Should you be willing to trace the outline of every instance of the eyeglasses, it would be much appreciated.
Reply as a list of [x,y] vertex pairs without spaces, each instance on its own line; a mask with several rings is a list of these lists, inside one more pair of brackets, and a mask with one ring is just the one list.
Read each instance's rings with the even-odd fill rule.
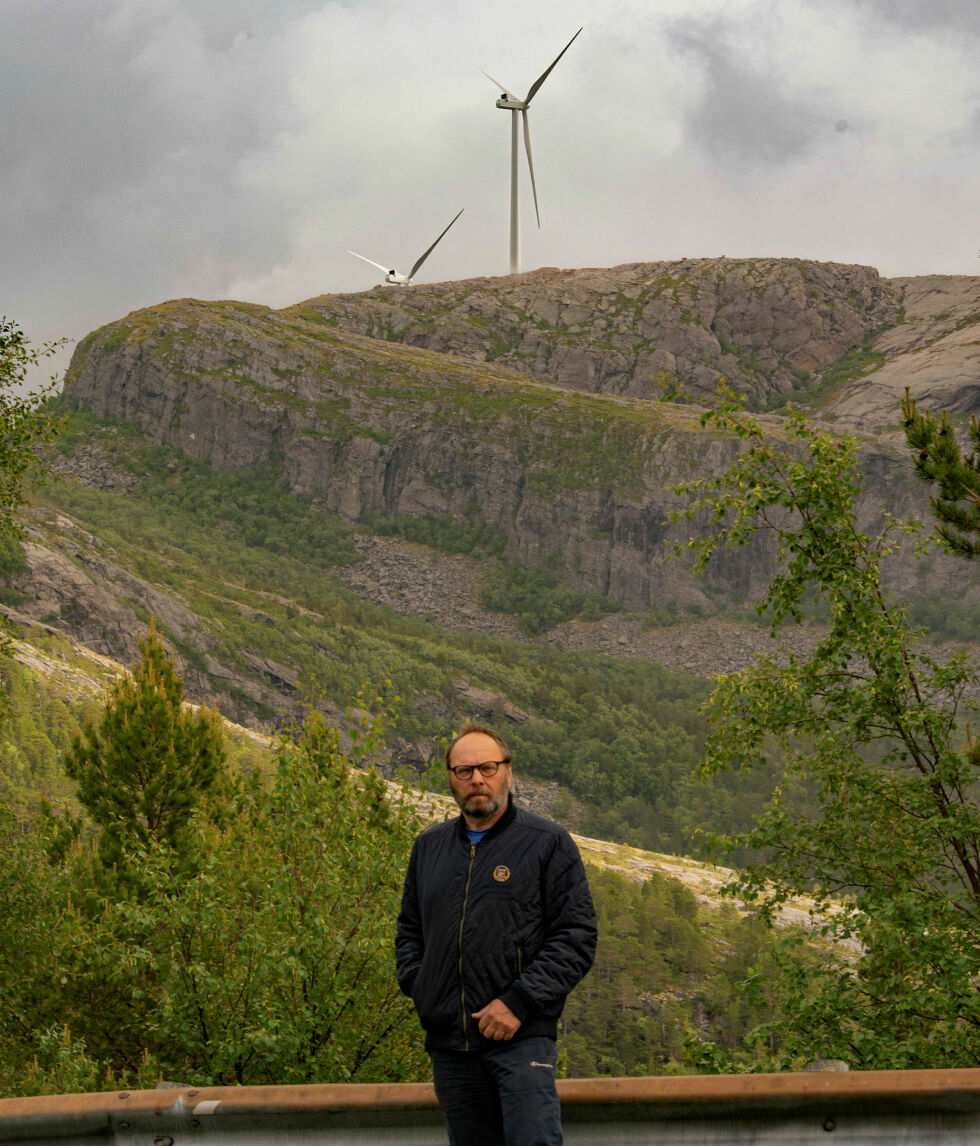
[[463,766],[449,767],[449,771],[460,781],[467,781],[471,779],[475,770],[478,770],[483,777],[489,778],[495,775],[502,764],[509,764],[509,761],[499,761],[486,762],[471,766]]

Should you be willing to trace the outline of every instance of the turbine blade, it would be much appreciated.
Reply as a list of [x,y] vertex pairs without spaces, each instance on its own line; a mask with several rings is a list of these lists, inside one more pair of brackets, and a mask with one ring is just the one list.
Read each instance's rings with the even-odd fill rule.
[[477,69],[485,76],[502,92],[510,99],[519,102],[519,98],[512,94],[507,88],[488,73],[482,69]]
[[390,272],[390,268],[386,267],[371,260],[364,256],[352,251],[349,248],[347,252],[359,258],[380,270],[386,275]]
[[460,211],[440,234],[427,250],[423,253],[415,263],[407,277],[412,279],[432,251],[456,221],[463,212],[462,208]]
[[534,82],[529,90],[524,102],[528,105],[536,93],[540,88],[550,73],[583,29],[584,28],[580,28],[543,74]]
[[522,110],[524,141],[530,175],[538,228],[540,229],[540,218],[534,173],[529,130],[529,119],[527,109]]

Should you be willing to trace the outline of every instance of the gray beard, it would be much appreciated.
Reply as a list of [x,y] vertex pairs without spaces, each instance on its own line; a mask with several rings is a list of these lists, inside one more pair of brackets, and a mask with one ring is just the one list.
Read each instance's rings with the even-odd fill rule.
[[506,806],[509,791],[504,791],[497,797],[470,797],[457,801],[464,814],[475,820],[482,820],[489,819]]

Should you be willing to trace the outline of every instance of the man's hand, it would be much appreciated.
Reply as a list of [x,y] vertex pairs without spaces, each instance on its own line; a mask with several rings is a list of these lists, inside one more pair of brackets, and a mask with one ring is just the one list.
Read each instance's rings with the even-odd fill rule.
[[472,1013],[472,1017],[478,1020],[480,1033],[486,1038],[501,1041],[511,1040],[521,1025],[521,1020],[498,998],[493,1000],[479,1011]]

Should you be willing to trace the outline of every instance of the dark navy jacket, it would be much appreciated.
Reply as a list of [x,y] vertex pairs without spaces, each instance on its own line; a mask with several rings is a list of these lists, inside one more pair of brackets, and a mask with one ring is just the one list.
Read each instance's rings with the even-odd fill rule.
[[471,1014],[499,997],[523,1023],[514,1038],[545,1035],[554,1039],[566,996],[592,966],[598,927],[581,857],[567,831],[559,825],[511,804],[477,845],[468,841],[463,816],[428,829],[415,840],[406,877],[396,940],[397,977],[402,990],[412,998],[424,1028],[427,1048],[476,1052],[494,1044],[481,1035]]

